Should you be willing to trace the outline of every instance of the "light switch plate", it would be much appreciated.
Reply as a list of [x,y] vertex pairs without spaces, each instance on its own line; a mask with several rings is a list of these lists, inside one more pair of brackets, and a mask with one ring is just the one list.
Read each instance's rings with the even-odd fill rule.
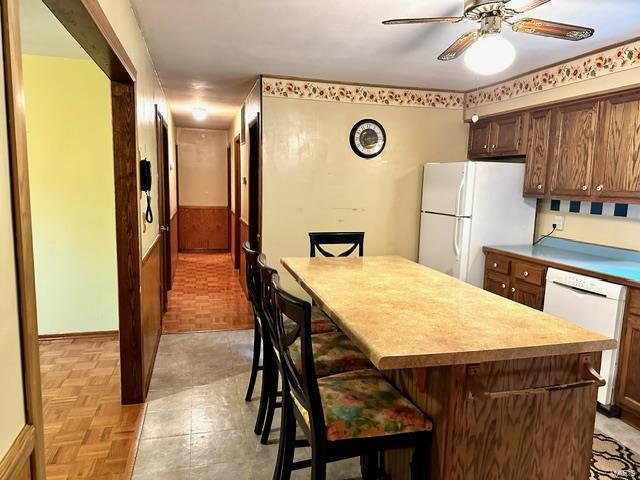
[[564,229],[565,217],[563,216],[555,216],[554,218],[554,222],[556,225],[556,230],[561,231]]

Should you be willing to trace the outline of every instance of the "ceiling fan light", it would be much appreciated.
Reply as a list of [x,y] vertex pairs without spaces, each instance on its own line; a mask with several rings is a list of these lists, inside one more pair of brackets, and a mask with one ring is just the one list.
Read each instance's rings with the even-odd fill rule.
[[468,48],[464,58],[465,64],[471,71],[480,75],[490,75],[499,73],[505,70],[514,62],[516,55],[515,47],[499,33],[484,35]]

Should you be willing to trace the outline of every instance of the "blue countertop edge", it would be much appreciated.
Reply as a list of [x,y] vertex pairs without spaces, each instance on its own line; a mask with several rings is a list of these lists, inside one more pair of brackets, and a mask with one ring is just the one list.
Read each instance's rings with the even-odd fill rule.
[[572,267],[633,282],[640,283],[640,251],[629,250],[611,247],[596,245],[558,238],[548,237],[536,245],[488,245],[487,247],[539,260]]

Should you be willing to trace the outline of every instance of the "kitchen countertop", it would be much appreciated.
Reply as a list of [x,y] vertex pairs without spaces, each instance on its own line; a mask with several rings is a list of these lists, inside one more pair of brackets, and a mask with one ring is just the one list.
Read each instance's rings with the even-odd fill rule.
[[365,257],[342,258],[283,258],[281,262],[307,292],[379,369],[415,368],[442,365],[458,365],[503,360],[600,351],[615,348],[615,341],[545,313],[537,311],[462,282],[454,278],[400,257]]
[[635,251],[595,245],[556,238],[546,238],[537,245],[515,246],[511,245],[489,246],[488,248],[525,257],[536,259],[546,263],[557,264],[560,269],[564,265],[589,272],[619,279],[626,282],[640,283],[640,252]]

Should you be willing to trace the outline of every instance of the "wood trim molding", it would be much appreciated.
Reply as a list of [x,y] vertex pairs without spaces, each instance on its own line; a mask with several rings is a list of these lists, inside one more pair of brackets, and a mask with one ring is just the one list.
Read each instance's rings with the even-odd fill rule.
[[[0,462],[0,480],[14,480],[20,477],[21,472],[29,461],[35,448],[36,442],[36,429],[31,425],[25,425],[18,435],[5,455]],[[34,475],[30,478],[36,478]]]
[[74,332],[54,334],[49,334],[39,335],[39,340],[60,340],[64,339],[87,338],[119,337],[119,330],[106,330],[104,331],[96,331],[78,332]]
[[139,445],[141,439],[141,435],[148,406],[148,403],[144,403],[140,415],[140,419],[136,428],[135,439],[134,443],[131,449],[127,463],[124,472],[123,479],[133,479],[133,473],[138,451]]
[[247,228],[249,227],[249,224],[244,218],[240,217],[240,220],[239,220],[241,224]]
[[151,255],[158,244],[162,236],[158,234],[154,239],[151,244],[150,246],[144,255],[142,259],[142,264],[144,265],[148,260]]
[[31,477],[37,480],[43,480],[45,476],[44,441],[41,385],[34,268],[26,135],[26,124],[24,106],[24,91],[22,69],[22,58],[18,0],[1,0],[2,44],[4,59],[5,88],[6,92],[9,150],[9,157],[15,242],[17,279],[19,304],[22,362],[25,394],[26,422],[33,427],[34,453],[31,457]]
[[212,210],[225,210],[225,211],[230,207],[226,206],[207,206],[187,205],[180,205],[179,208],[181,209],[185,209]]

